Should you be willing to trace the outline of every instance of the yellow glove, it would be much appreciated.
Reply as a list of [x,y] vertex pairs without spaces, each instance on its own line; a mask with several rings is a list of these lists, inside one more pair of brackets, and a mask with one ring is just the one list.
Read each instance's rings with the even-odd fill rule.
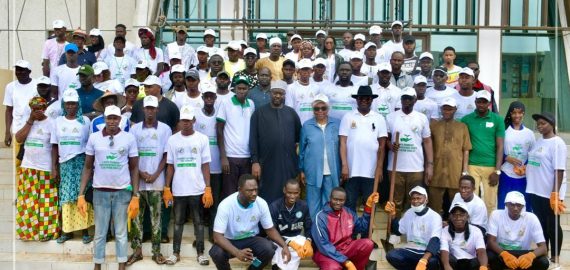
[[77,208],[78,208],[80,214],[81,214],[84,218],[87,212],[87,203],[85,200],[85,199],[84,195],[79,195],[81,196],[78,196],[77,204]]
[[503,260],[506,266],[511,269],[515,269],[518,268],[519,264],[518,259],[513,255],[506,251],[502,251],[500,254],[500,256]]
[[213,204],[213,198],[212,194],[211,187],[206,187],[205,190],[205,192],[202,197],[202,202],[205,208],[210,208]]
[[550,206],[553,211],[555,215],[559,215],[564,212],[566,208],[562,201],[560,200],[559,199],[559,193],[557,192],[551,192],[550,199]]
[[304,256],[303,255],[303,246],[294,241],[289,241],[288,246],[289,246],[295,250],[299,256],[300,257]]
[[163,192],[163,199],[165,206],[165,208],[168,208],[169,206],[169,202],[173,202],[173,196],[169,187],[164,187]]
[[488,270],[488,267],[486,266],[481,266],[480,265],[479,270]]
[[422,258],[422,259],[419,260],[418,264],[417,264],[415,269],[418,270],[426,270],[427,268],[427,262],[428,264],[427,260]]
[[127,222],[128,232],[132,231],[131,230],[131,218],[129,217],[127,217]]
[[348,260],[344,262],[343,265],[346,269],[347,270],[357,270],[356,266],[350,261]]
[[387,202],[384,209],[388,214],[392,216],[396,215],[396,211],[394,202],[388,201],[390,202]]
[[137,196],[132,196],[131,200],[128,207],[128,215],[129,219],[133,219],[138,215],[139,209],[139,197]]
[[521,269],[526,269],[532,266],[532,263],[536,256],[533,252],[529,252],[525,254],[518,257],[518,264]]
[[306,240],[303,247],[303,258],[309,258],[313,256],[313,249],[311,243],[311,241],[307,240]]
[[366,206],[370,208],[374,205],[372,204],[378,203],[379,199],[379,193],[377,192],[373,192],[368,198],[366,202]]

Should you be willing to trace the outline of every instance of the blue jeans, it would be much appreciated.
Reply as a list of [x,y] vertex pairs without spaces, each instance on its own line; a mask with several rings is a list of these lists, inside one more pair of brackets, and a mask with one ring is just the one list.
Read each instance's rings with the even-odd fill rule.
[[323,177],[322,186],[319,188],[314,185],[307,184],[306,189],[307,194],[306,197],[309,210],[312,220],[314,220],[318,212],[322,210],[322,209],[330,199],[330,194],[335,186],[333,185],[333,181],[330,175],[325,175],[321,177]]
[[115,234],[116,254],[118,263],[123,263],[127,261],[128,244],[127,223],[127,211],[132,195],[131,191],[123,190],[119,190],[114,192],[110,191],[102,191],[94,188],[93,194],[93,198],[95,225],[94,246],[94,255],[93,262],[96,264],[101,264],[105,262],[105,256],[106,238],[111,216],[113,220]]
[[[386,254],[386,258],[389,263],[395,268],[401,270],[415,270],[419,261],[424,255],[425,251],[413,249],[403,248],[398,248],[392,250]],[[439,269],[439,258],[438,254],[431,256],[428,262],[427,269]]]

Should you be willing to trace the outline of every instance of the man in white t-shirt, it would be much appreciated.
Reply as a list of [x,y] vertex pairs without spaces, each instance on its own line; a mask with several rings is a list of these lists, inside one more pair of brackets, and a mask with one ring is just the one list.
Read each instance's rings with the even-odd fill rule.
[[425,94],[427,86],[427,80],[424,76],[420,75],[414,78],[414,88],[416,92],[417,98],[415,106],[414,104],[414,109],[419,112],[423,113],[430,121],[433,119],[438,119],[439,112],[438,111],[438,104],[430,98],[426,98]]
[[356,108],[356,104],[355,99],[350,96],[354,94],[358,91],[358,86],[351,81],[352,76],[351,72],[352,72],[350,63],[344,62],[338,65],[338,81],[336,81],[334,85],[326,89],[324,89],[322,93],[326,95],[329,98],[330,102],[329,101],[330,106],[329,117],[332,117],[341,120],[345,114],[349,113]]
[[164,69],[164,56],[163,52],[161,48],[155,47],[155,36],[151,29],[147,27],[139,28],[138,35],[141,42],[141,47],[137,48],[133,51],[133,56],[138,63],[145,61],[148,65],[149,68],[154,75],[159,76]]
[[[396,206],[398,215],[404,212],[409,204],[406,194],[415,186],[429,186],[433,173],[433,152],[431,134],[428,120],[426,116],[414,110],[414,106],[416,98],[416,91],[412,88],[406,88],[402,91],[401,98],[401,105],[402,109],[389,114],[386,118],[386,121],[390,137],[388,157],[388,170],[392,172],[393,164],[393,158],[394,152],[399,152],[396,167],[396,173],[394,199]],[[395,134],[399,132],[399,141],[395,141]]]
[[[526,202],[523,194],[517,191],[512,191],[506,194],[505,201],[506,209],[498,210],[493,211],[489,219],[487,235],[488,256],[490,269],[522,269],[545,270],[549,268],[549,262],[547,256],[547,249],[541,225],[536,215],[525,211]],[[537,244],[535,250],[531,249],[531,243]]]
[[57,66],[54,70],[50,71],[50,80],[52,85],[51,94],[55,99],[61,96],[66,89],[71,88],[77,89],[81,87],[77,74],[80,67],[78,63],[78,47],[74,43],[70,43],[65,46],[64,52],[65,51],[66,60],[67,60],[65,64]]
[[292,108],[293,108],[298,115],[302,124],[313,117],[312,106],[312,102],[315,96],[319,93],[319,89],[316,83],[311,83],[310,78],[312,72],[313,62],[309,59],[301,59],[297,65],[297,80],[292,84],[288,86],[286,93],[287,97],[284,104]]
[[64,48],[68,43],[66,40],[66,26],[64,20],[54,20],[52,25],[54,32],[54,36],[45,41],[42,51],[42,69],[43,75],[49,77],[51,72],[57,67],[61,56],[65,52]]
[[[438,107],[438,112],[437,117],[439,120],[442,116],[441,113],[441,109],[443,100],[447,98],[455,95],[458,91],[452,88],[448,87],[445,83],[447,80],[447,72],[445,68],[441,67],[436,67],[432,73],[433,83],[433,87],[427,88],[426,93],[426,97],[435,101]],[[474,110],[474,106],[473,104],[472,110]],[[455,117],[459,120],[460,118]]]
[[93,78],[93,87],[100,90],[104,92],[109,92],[124,95],[124,88],[122,83],[117,79],[111,79],[111,74],[108,65],[104,62],[100,61],[93,64],[94,75]]
[[139,183],[138,150],[135,137],[131,134],[123,131],[118,127],[121,117],[121,112],[119,107],[113,105],[105,108],[104,112],[106,124],[105,128],[89,137],[86,147],[86,155],[84,168],[82,172],[77,207],[84,217],[87,211],[87,204],[84,196],[88,182],[92,179],[93,193],[93,204],[95,216],[95,229],[93,251],[93,261],[95,265],[95,270],[101,270],[101,264],[105,263],[105,254],[106,238],[109,226],[109,219],[113,218],[115,237],[115,250],[120,269],[125,269],[128,250],[127,223],[138,215],[139,205],[139,196],[138,187]]
[[457,103],[457,110],[455,114],[455,119],[461,119],[465,116],[469,114],[474,112],[476,107],[475,104],[476,97],[476,93],[473,88],[474,80],[474,75],[473,71],[469,68],[464,68],[459,72],[459,76],[458,83],[461,89],[450,96],[455,99]]
[[385,59],[391,59],[392,54],[397,51],[402,52],[400,53],[405,53],[403,46],[403,41],[402,37],[403,29],[403,23],[400,21],[394,21],[391,25],[391,30],[393,39],[386,42],[383,47],[385,54]]
[[475,179],[471,176],[466,174],[462,176],[459,180],[459,192],[455,194],[453,199],[451,205],[458,203],[463,203],[467,206],[469,213],[469,220],[470,224],[474,225],[480,228],[484,235],[486,234],[488,219],[486,206],[483,200],[479,196],[474,193],[475,189]]
[[164,187],[163,198],[166,207],[173,202],[175,219],[173,247],[173,253],[165,263],[171,265],[177,263],[180,259],[181,244],[184,226],[190,214],[194,225],[195,246],[197,253],[197,260],[200,265],[208,265],[209,261],[204,252],[204,246],[203,209],[211,207],[213,203],[212,192],[210,185],[210,165],[211,160],[208,137],[194,130],[193,126],[195,121],[195,109],[185,104],[180,111],[180,120],[178,126],[181,130],[168,139],[166,147],[167,156],[166,183]]
[[399,243],[400,235],[406,235],[407,243],[403,248],[394,249],[386,254],[387,261],[396,269],[415,269],[419,270],[432,269],[439,269],[439,256],[442,221],[441,216],[427,206],[428,196],[426,190],[420,186],[415,186],[409,193],[411,204],[411,208],[407,210],[401,219],[395,218],[396,212],[396,208],[394,202],[387,202],[385,209],[392,218],[391,234],[389,241],[392,245]]
[[[114,40],[116,41],[118,37],[119,38],[124,41],[123,42],[123,50],[124,54],[133,57],[133,53],[135,49],[135,45],[131,42],[127,40],[126,41],[127,30],[125,25],[120,23],[115,26],[115,36]],[[110,56],[111,56],[115,55],[117,47],[113,44],[109,44],[105,50],[103,50],[99,56],[99,59],[104,59]]]
[[[374,183],[375,179],[382,179],[382,166],[385,154],[384,150],[387,137],[386,123],[383,117],[371,109],[373,99],[378,97],[369,86],[360,86],[357,93],[351,96],[357,101],[357,109],[348,113],[342,118],[339,129],[341,161],[342,165],[341,175],[342,181],[347,192],[347,199],[346,206],[353,211],[356,211],[357,202],[359,197],[366,198],[374,192]],[[361,233],[362,238],[367,238],[368,233]]]
[[[375,84],[378,80],[377,73],[379,69],[379,64],[376,60],[377,50],[377,45],[372,42],[367,42],[363,49],[364,58],[364,62],[361,67],[360,71],[368,76]],[[385,63],[386,61],[381,62]]]
[[[29,107],[28,103],[31,98],[37,95],[36,84],[39,83],[30,77],[31,71],[31,66],[29,62],[25,60],[19,60],[14,64],[16,80],[9,83],[5,89],[3,105],[6,105],[5,118],[5,125],[6,129],[4,142],[7,147],[10,147],[12,142],[12,134],[14,134],[23,127],[28,115],[25,114],[25,108]],[[19,143],[14,148],[17,154],[17,147],[19,150]]]
[[[126,52],[127,49],[124,47],[128,44],[125,38],[121,36],[117,36],[111,45],[113,49],[114,54],[107,54],[105,58],[102,58],[109,68],[111,75],[111,79],[119,80],[122,85],[128,80],[136,73],[135,68],[137,65],[137,61]],[[107,49],[103,51],[104,53]]]
[[159,264],[164,263],[165,260],[160,251],[161,237],[161,216],[162,192],[165,183],[164,172],[166,164],[166,155],[165,148],[167,141],[172,134],[170,127],[163,123],[158,121],[156,117],[158,109],[158,99],[153,96],[146,96],[143,101],[144,107],[144,121],[135,124],[131,127],[130,132],[136,139],[139,155],[139,174],[140,178],[139,187],[141,201],[140,208],[140,212],[135,219],[131,231],[131,247],[134,251],[126,265],[130,265],[142,258],[143,223],[145,208],[149,209],[152,235],[152,248],[153,260]]
[[374,92],[379,95],[379,98],[374,101],[373,108],[374,110],[385,118],[390,113],[394,112],[401,107],[400,99],[401,93],[401,89],[391,83],[391,73],[392,69],[390,64],[386,62],[379,65],[379,67],[377,72],[378,84],[374,84],[372,87]]
[[238,191],[226,198],[220,203],[214,225],[214,244],[210,250],[209,254],[214,262],[217,269],[226,270],[232,269],[228,260],[236,256],[240,262],[251,263],[248,269],[263,269],[266,265],[270,263],[274,255],[274,244],[266,238],[257,236],[262,226],[269,239],[282,248],[281,254],[285,263],[289,262],[291,255],[286,243],[275,228],[273,223],[267,202],[257,195],[258,186],[257,181],[253,175],[248,174],[244,174],[240,176],[238,183]]
[[343,33],[342,39],[344,47],[337,52],[344,60],[346,62],[350,61],[350,57],[352,53],[354,50],[352,45],[353,39],[353,35],[351,32],[347,31]]

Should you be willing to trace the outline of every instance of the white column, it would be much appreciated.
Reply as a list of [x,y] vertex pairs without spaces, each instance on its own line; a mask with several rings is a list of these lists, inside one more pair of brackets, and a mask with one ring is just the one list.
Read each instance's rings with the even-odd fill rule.
[[[490,86],[495,90],[495,98],[498,102],[500,95],[501,70],[502,38],[500,29],[489,29],[481,28],[478,32],[478,61],[481,68],[479,79]],[[501,1],[491,1],[486,2],[490,5],[489,10],[489,26],[501,26],[502,14],[502,6]],[[479,25],[484,27],[485,23],[485,1],[479,1]]]

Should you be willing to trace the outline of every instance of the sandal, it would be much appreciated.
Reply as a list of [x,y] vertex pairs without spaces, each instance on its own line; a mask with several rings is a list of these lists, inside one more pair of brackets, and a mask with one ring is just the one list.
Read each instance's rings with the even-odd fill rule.
[[60,244],[62,244],[67,241],[72,239],[74,237],[70,234],[63,234],[57,239],[57,243]]
[[208,257],[204,255],[200,255],[199,257],[198,255],[197,261],[198,261],[200,265],[209,265],[209,261]]
[[166,262],[166,260],[162,254],[158,253],[152,256],[152,260],[158,264],[159,265],[165,264]]
[[173,254],[171,255],[166,259],[165,264],[169,265],[173,265],[177,263],[180,260],[179,257]]
[[83,234],[82,239],[83,244],[88,244],[93,241],[93,237],[89,235],[84,235]]
[[128,266],[129,266],[143,259],[143,257],[141,253],[137,254],[138,253],[133,253],[133,254],[129,256],[127,261],[126,264]]

